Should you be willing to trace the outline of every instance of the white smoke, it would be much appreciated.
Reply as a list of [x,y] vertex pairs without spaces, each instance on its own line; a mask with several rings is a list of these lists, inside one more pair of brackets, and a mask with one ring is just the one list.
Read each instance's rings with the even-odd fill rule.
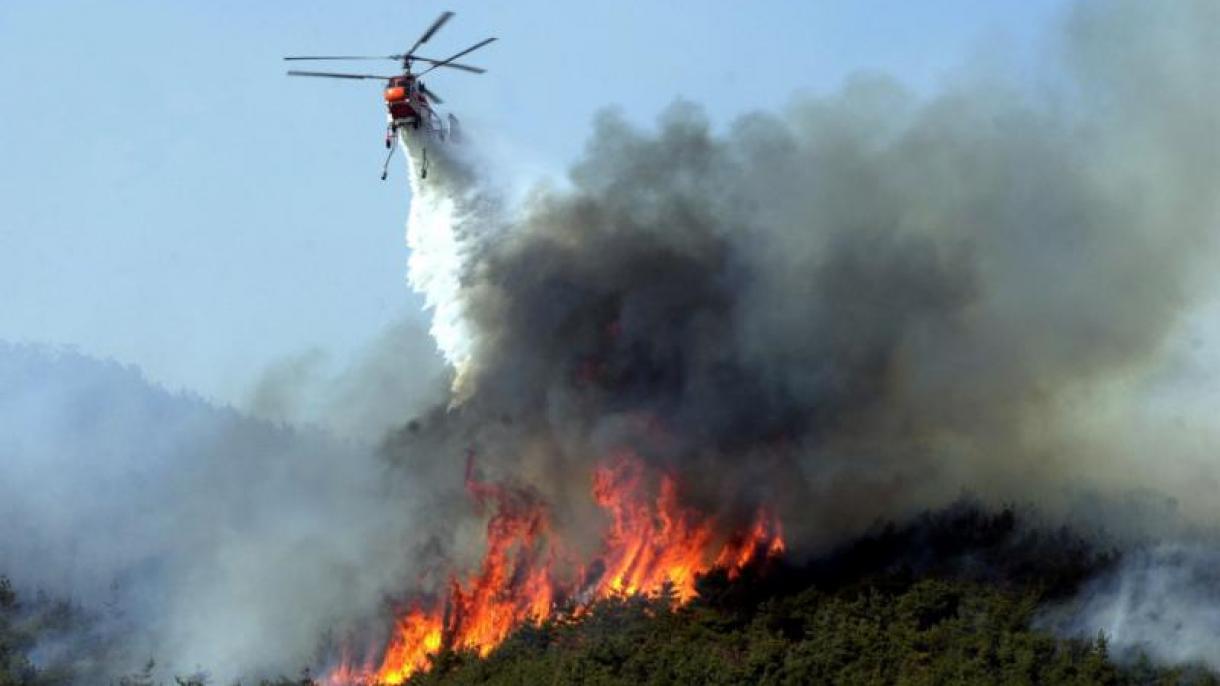
[[1199,543],[1166,543],[1146,549],[1127,553],[1115,569],[1088,584],[1074,601],[1047,612],[1043,621],[1063,634],[1091,636],[1103,632],[1118,656],[1146,655],[1158,661],[1176,664],[1199,662],[1220,670],[1220,603],[1220,549]]

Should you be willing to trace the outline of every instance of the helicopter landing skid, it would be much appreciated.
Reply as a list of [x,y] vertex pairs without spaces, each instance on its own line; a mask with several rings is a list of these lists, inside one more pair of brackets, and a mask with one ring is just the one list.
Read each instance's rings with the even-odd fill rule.
[[380,177],[382,181],[386,180],[388,173],[388,166],[396,146],[390,144],[388,152],[385,159]]

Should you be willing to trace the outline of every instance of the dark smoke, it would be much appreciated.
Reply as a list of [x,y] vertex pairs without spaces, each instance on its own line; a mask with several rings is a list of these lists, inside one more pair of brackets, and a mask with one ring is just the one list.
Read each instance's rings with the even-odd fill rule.
[[[776,504],[793,540],[811,550],[854,534],[879,517],[899,517],[949,501],[963,489],[1058,509],[1076,485],[1169,488],[1183,475],[1111,450],[1120,429],[1093,407],[1129,401],[1124,383],[1152,373],[1193,296],[1216,229],[1220,150],[1217,122],[1220,7],[1199,1],[1163,6],[1083,3],[1072,12],[1039,88],[980,73],[963,76],[934,98],[919,97],[884,76],[858,76],[832,97],[800,99],[782,114],[752,113],[718,134],[698,107],[680,103],[667,110],[654,133],[635,129],[612,112],[599,117],[585,156],[570,173],[570,189],[541,191],[526,204],[508,234],[467,267],[458,297],[470,331],[471,363],[459,379],[465,403],[423,438],[406,432],[397,452],[432,460],[434,441],[472,445],[490,472],[527,480],[564,507],[595,464],[621,445],[683,478],[686,499],[733,520],[763,502]],[[450,485],[458,486],[458,450],[451,447]]]

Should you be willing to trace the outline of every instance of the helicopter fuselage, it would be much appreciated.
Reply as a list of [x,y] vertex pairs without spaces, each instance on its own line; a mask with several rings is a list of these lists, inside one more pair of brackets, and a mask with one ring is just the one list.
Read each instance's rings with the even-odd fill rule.
[[383,93],[387,109],[387,115],[392,129],[403,127],[444,135],[441,121],[433,109],[426,96],[413,75],[404,75],[389,79]]

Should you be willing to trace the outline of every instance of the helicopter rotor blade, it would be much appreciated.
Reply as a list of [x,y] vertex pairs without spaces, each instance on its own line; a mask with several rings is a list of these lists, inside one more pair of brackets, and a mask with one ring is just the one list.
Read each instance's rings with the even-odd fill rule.
[[399,56],[289,56],[282,59],[286,61],[313,60],[371,60],[394,59],[399,59]]
[[411,57],[416,49],[425,43],[446,23],[455,15],[450,11],[444,11],[405,54],[404,57]]
[[[286,61],[319,60],[401,60],[408,56],[404,54],[383,56],[288,56],[281,58]],[[456,63],[446,63],[445,66],[474,73],[485,73],[485,69],[468,65]],[[430,64],[437,64],[443,61],[430,58],[415,56],[410,56],[410,59]]]
[[289,70],[286,75],[297,76],[320,77],[348,79],[371,79],[388,80],[395,77],[388,76],[365,74],[334,73],[330,72],[320,72]]
[[[416,56],[398,55],[390,55],[388,59],[400,60],[406,58],[412,61],[417,61],[435,65],[443,62],[440,60]],[[444,66],[474,73],[485,73],[486,69],[479,67],[457,63],[446,62]]]
[[478,74],[485,73],[486,69],[469,65],[427,58],[417,57],[412,57],[413,60],[419,61],[434,65],[443,66]]
[[441,66],[449,66],[454,60],[495,41],[498,38],[491,37],[472,46],[446,59],[434,64],[428,69],[420,73],[421,76]]
[[436,104],[443,104],[444,100],[425,85],[421,83],[420,88],[421,92],[429,99]]

